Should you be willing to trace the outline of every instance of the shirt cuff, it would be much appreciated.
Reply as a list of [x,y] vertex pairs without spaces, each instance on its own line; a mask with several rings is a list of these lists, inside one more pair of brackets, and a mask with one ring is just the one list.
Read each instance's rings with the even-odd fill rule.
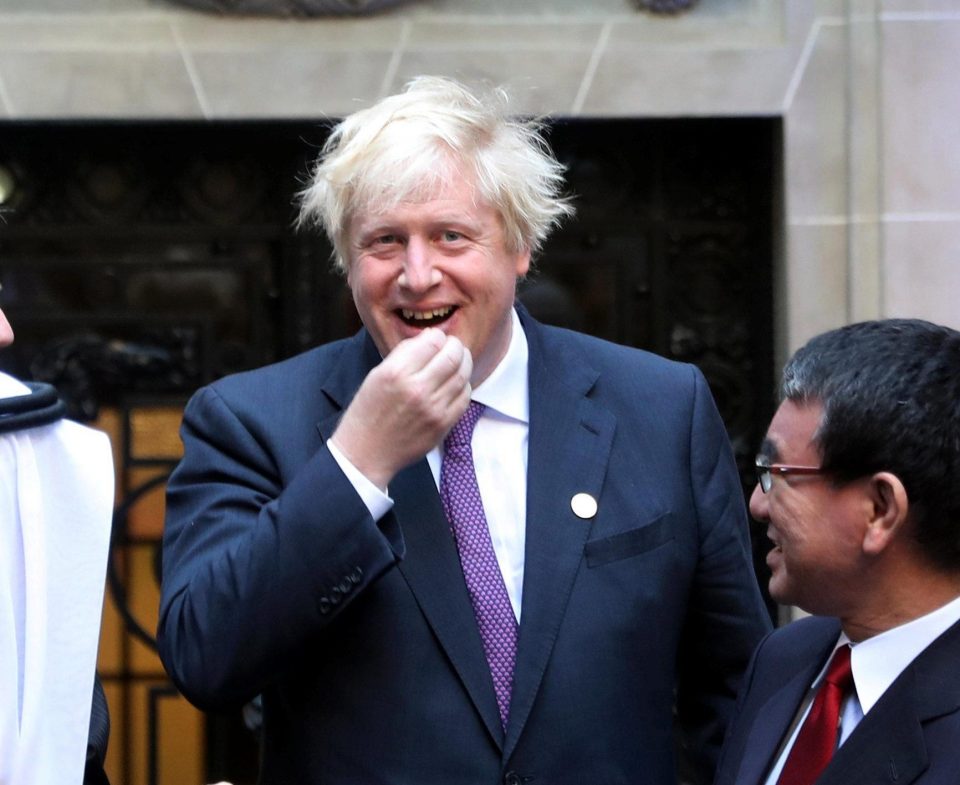
[[332,441],[328,440],[326,445],[330,453],[358,494],[370,513],[374,521],[378,521],[393,507],[394,501],[357,469],[336,446]]

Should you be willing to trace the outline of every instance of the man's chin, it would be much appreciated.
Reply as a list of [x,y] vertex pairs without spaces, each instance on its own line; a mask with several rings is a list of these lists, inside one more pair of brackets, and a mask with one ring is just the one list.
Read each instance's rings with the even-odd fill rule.
[[771,577],[768,583],[768,591],[771,598],[780,605],[796,605],[796,597],[781,574],[775,572]]

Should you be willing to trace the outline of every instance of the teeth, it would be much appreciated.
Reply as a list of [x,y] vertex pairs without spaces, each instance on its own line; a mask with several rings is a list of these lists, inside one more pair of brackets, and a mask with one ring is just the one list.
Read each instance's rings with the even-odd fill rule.
[[416,311],[409,309],[401,309],[402,316],[406,319],[415,320],[429,320],[434,318],[445,317],[452,311],[452,307],[441,308],[424,311]]

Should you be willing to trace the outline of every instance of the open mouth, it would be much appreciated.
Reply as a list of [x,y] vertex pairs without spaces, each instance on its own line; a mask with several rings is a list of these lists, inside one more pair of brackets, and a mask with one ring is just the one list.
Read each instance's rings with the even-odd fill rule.
[[398,314],[403,322],[411,327],[423,328],[440,325],[449,319],[457,309],[456,306],[448,306],[441,308],[429,309],[425,310],[399,309]]
[[770,532],[768,532],[766,537],[770,540],[771,546],[771,552],[776,553],[782,553],[782,549],[781,545],[778,540],[771,536]]

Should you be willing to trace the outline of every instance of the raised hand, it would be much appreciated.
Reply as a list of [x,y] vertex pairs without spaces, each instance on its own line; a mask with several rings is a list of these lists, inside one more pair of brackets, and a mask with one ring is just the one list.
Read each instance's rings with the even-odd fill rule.
[[472,364],[471,352],[455,336],[448,336],[438,329],[426,329],[415,337],[402,341],[365,379],[352,402],[345,412],[331,440],[355,467],[380,488],[384,489],[399,470],[422,457],[439,442],[466,409],[470,399]]

